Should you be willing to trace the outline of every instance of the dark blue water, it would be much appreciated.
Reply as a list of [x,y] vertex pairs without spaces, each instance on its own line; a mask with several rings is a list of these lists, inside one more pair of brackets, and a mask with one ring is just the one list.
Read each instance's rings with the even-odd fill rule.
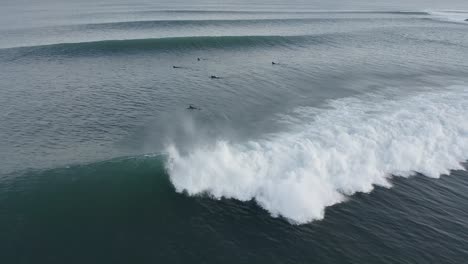
[[[409,2],[353,2],[321,1],[285,3],[275,2],[182,2],[170,3],[82,2],[6,3],[0,12],[0,252],[1,263],[190,263],[463,263],[468,256],[468,207],[466,161],[468,157],[468,23],[468,6],[462,1],[447,3]],[[186,109],[191,103],[197,110]]]

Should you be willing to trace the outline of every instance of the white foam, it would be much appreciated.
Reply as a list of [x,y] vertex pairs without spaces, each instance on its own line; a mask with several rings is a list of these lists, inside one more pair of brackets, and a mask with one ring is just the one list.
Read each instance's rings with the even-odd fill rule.
[[213,144],[197,147],[183,155],[173,146],[168,147],[169,159],[167,167],[171,180],[177,191],[185,191],[191,195],[207,193],[216,198],[226,197],[246,201],[253,199],[274,216],[283,216],[298,224],[324,218],[325,207],[345,201],[346,197],[357,192],[371,192],[375,185],[391,187],[388,180],[391,175],[409,176],[417,171],[431,177],[438,177],[452,169],[462,169],[461,163],[468,158],[468,90],[466,86],[454,86],[442,91],[427,91],[403,98],[389,98],[384,95],[369,95],[330,101],[328,109],[299,108],[292,114],[283,119],[293,131],[270,135],[261,140],[235,144],[228,141],[218,141]]
[[431,15],[435,18],[439,20],[446,21],[462,23],[468,23],[465,19],[468,19],[468,12],[466,11],[430,11],[427,13]]

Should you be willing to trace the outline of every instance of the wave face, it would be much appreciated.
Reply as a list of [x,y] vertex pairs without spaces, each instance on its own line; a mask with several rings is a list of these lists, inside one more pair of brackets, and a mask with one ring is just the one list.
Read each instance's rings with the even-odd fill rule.
[[133,53],[142,53],[150,51],[160,52],[175,51],[185,51],[201,49],[221,49],[253,47],[263,48],[277,46],[299,46],[305,44],[312,44],[325,43],[330,36],[324,35],[320,36],[212,36],[161,38],[118,40],[108,40],[91,42],[71,43],[67,43],[16,48],[12,48],[15,55],[21,54],[31,56],[46,56],[61,55],[70,57],[75,56],[83,56],[122,53],[130,52]]
[[172,182],[179,192],[185,191],[191,195],[206,193],[216,198],[226,197],[246,201],[253,199],[274,216],[282,216],[296,223],[304,223],[324,217],[326,207],[345,201],[348,196],[358,192],[370,193],[375,185],[389,187],[392,174],[406,177],[418,172],[433,178],[448,173],[450,169],[462,169],[460,162],[464,161],[468,152],[468,92],[467,86],[453,86],[442,92],[429,91],[403,98],[387,99],[388,95],[376,94],[330,101],[330,109],[298,108],[290,115],[282,117],[281,120],[293,126],[293,131],[273,134],[256,141],[251,141],[244,144],[236,144],[221,140],[210,146],[201,146],[184,153],[179,152],[174,146],[168,146],[169,160],[167,166]]

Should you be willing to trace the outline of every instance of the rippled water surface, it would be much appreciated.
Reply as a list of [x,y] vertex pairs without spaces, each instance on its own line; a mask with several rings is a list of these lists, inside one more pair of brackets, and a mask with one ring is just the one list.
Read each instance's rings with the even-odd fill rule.
[[466,161],[468,157],[468,31],[468,5],[463,1],[440,2],[356,1],[316,1],[194,2],[188,1],[131,3],[123,1],[77,2],[72,1],[14,2],[1,0],[0,31],[0,255],[4,263],[221,263],[464,263],[468,255],[468,207]]

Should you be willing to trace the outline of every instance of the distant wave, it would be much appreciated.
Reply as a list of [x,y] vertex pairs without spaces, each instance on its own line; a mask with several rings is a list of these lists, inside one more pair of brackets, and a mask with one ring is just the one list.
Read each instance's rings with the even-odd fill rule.
[[468,19],[468,11],[430,11],[427,13],[433,17],[431,18],[434,18],[441,21],[451,22],[460,23],[468,23],[466,20]]
[[[142,27],[165,26],[169,27],[176,26],[210,25],[217,24],[244,24],[267,23],[286,23],[309,22],[334,21],[351,20],[362,20],[377,19],[374,17],[368,17],[364,16],[360,17],[334,16],[284,16],[274,17],[268,16],[264,17],[260,16],[254,18],[250,16],[244,17],[223,17],[221,16],[207,19],[199,17],[185,18],[172,19],[168,18],[162,19],[140,20],[132,21],[121,21],[98,23],[81,24],[80,26],[88,28],[129,28]],[[392,14],[396,15],[400,14],[405,15],[429,15],[429,13],[421,12],[349,12],[327,12],[331,14]],[[380,20],[387,19],[409,19],[405,16],[399,17],[392,16],[379,18]],[[307,13],[305,12],[301,14],[323,14],[319,12]],[[277,13],[280,14],[291,14],[289,13]]]
[[307,107],[299,108],[295,112],[282,118],[286,127],[292,127],[291,131],[269,135],[260,140],[243,143],[233,143],[221,140],[209,145],[195,147],[187,152],[182,152],[174,146],[168,146],[169,160],[167,167],[171,180],[177,191],[194,195],[206,193],[216,198],[226,197],[245,201],[254,200],[274,216],[282,216],[296,223],[304,223],[324,217],[326,207],[345,201],[347,197],[357,192],[371,192],[375,185],[390,187],[389,179],[392,175],[409,176],[417,172],[436,178],[452,169],[463,169],[461,163],[468,158],[468,92],[467,86],[454,86],[442,91],[428,91],[406,97],[389,99],[387,95],[372,94],[359,97],[334,100],[329,103],[329,109],[319,109]]
[[[99,23],[74,24],[74,25],[88,28],[125,27],[123,28],[140,26],[141,27],[157,26],[198,25],[210,24],[245,23],[288,22],[326,21],[350,19],[355,20],[375,19],[375,16],[365,16],[374,14],[381,15],[392,15],[390,16],[382,16],[381,19],[389,18],[396,19],[405,19],[416,16],[426,16],[431,14],[426,12],[404,11],[304,11],[300,12],[258,11],[215,11],[193,10],[146,10],[142,11],[118,12],[118,14],[129,14],[137,13],[133,16],[144,15],[143,17],[150,17],[154,14],[154,18],[138,20],[127,20],[124,15],[121,19]],[[87,14],[98,17],[106,16],[107,12]],[[338,16],[343,15],[362,15],[360,16]],[[330,14],[329,18],[326,14]]]
[[240,18],[238,19],[199,19],[177,20],[148,20],[128,21],[116,22],[96,23],[79,25],[80,28],[91,29],[126,29],[139,28],[137,29],[146,28],[164,27],[189,26],[208,26],[215,25],[219,26],[240,25],[250,25],[271,23],[278,24],[280,23],[285,24],[313,22],[335,21],[350,20],[354,21],[361,20],[368,20],[372,18],[365,18],[367,17],[359,18],[317,18],[319,17],[314,18],[267,18],[245,19]]
[[408,15],[427,15],[428,13],[424,11],[416,11],[392,10],[394,11],[388,10],[301,10],[289,10],[281,11],[275,10],[268,11],[270,10],[198,10],[194,9],[192,10],[188,9],[184,10],[180,9],[168,9],[162,10],[148,10],[126,11],[121,11],[99,12],[93,14],[107,14],[112,13],[116,14],[125,13],[134,13],[138,14],[159,13],[192,14],[385,14]]
[[[296,27],[299,35],[310,34],[305,30],[313,23],[339,23],[367,21],[371,23],[377,19],[384,21],[395,21],[419,18],[413,15],[429,15],[423,12],[385,11],[322,11],[308,12],[312,14],[326,14],[318,16],[255,16],[225,16],[223,12],[238,12],[236,11],[221,11],[219,16],[157,16],[153,19],[149,17],[145,20],[128,20],[124,17],[109,21],[105,19],[101,22],[89,23],[77,22],[70,24],[34,28],[34,32],[52,32],[51,36],[43,39],[42,35],[37,38],[31,36],[29,43],[24,41],[23,37],[19,37],[18,41],[7,41],[0,50],[25,47],[31,47],[40,48],[42,53],[53,45],[63,45],[54,48],[65,48],[61,51],[68,51],[72,44],[81,46],[88,45],[83,43],[96,43],[87,47],[92,51],[96,48],[104,48],[100,51],[106,51],[111,50],[102,47],[112,45],[121,48],[125,46],[124,51],[130,50],[132,45],[146,50],[151,46],[142,44],[152,42],[158,42],[158,47],[163,47],[163,43],[176,42],[178,48],[181,47],[176,39],[194,43],[203,38],[213,38],[209,41],[205,41],[208,47],[214,43],[213,39],[250,37],[254,37],[250,35],[238,36],[244,34],[239,29],[245,28],[244,32],[249,32],[251,26],[256,32],[251,35],[259,34],[258,28],[272,29],[270,34],[285,38],[294,34]],[[404,14],[404,16],[341,16],[325,15],[329,14]],[[235,27],[236,34],[225,36],[220,30],[228,30]],[[30,32],[25,28],[19,35],[27,37]],[[180,10],[160,11],[161,12],[187,12]],[[219,11],[189,11],[193,12],[211,12],[215,13]],[[56,50],[51,54],[60,54],[60,50]],[[192,35],[189,33],[193,28],[196,33]],[[77,52],[87,53],[78,48]],[[275,33],[280,28],[283,32]],[[260,34],[261,38],[269,37]],[[175,34],[181,30],[183,34]],[[217,32],[213,35],[209,33]]]
[[380,14],[427,14],[427,12],[421,11],[401,11],[395,10],[397,11],[373,10],[319,10],[291,11],[259,11],[239,10],[235,11],[227,10],[158,10],[157,12],[182,13],[190,12],[191,13],[236,13],[234,14],[243,13],[250,13],[259,14],[263,13],[267,14],[271,13],[276,14],[287,14],[291,13],[306,14],[328,13],[335,14],[362,13],[367,14],[371,13]]
[[65,55],[69,56],[101,54],[120,52],[135,52],[153,50],[165,51],[172,50],[187,50],[205,48],[217,48],[250,47],[282,46],[321,43],[325,41],[328,35],[310,35],[306,36],[301,36],[201,36],[185,37],[163,38],[137,39],[119,40],[109,40],[89,42],[71,43],[65,43],[14,48],[8,48],[2,50],[13,50],[17,51],[15,56],[20,56],[23,54],[39,56],[44,55]]
[[[105,27],[122,26],[126,27],[139,26],[150,26],[151,24],[160,26],[196,24],[219,23],[238,23],[281,22],[318,21],[333,20],[354,19],[375,19],[375,16],[365,16],[368,15],[391,15],[389,16],[382,16],[382,18],[404,19],[416,16],[424,16],[431,15],[427,12],[411,11],[361,11],[357,10],[331,11],[322,10],[310,11],[237,11],[215,10],[142,10],[140,11],[124,11],[94,12],[85,15],[93,17],[98,20],[105,18],[102,23],[78,23],[69,25],[88,27]],[[115,17],[110,21],[104,21],[108,15],[116,15],[121,13],[121,17]],[[146,17],[146,19],[128,20],[125,15],[132,17]],[[345,15],[359,15],[350,17]],[[330,14],[329,18],[326,14]]]

